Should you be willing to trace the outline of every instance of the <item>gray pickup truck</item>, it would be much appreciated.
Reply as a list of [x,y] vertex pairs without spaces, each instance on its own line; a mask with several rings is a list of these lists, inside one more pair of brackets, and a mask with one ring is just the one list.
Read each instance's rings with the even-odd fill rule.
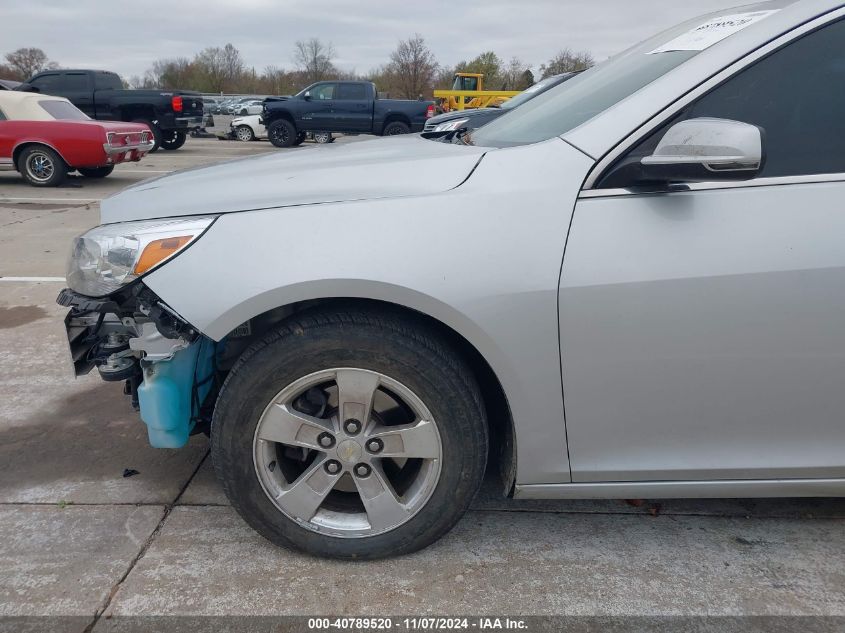
[[307,132],[327,132],[373,134],[385,136],[415,132],[421,132],[427,119],[435,114],[434,101],[380,99],[374,83],[363,81],[326,81],[313,84],[291,97],[272,97],[265,100],[262,120],[267,129],[269,139],[276,147],[289,147],[304,142]]
[[38,73],[15,89],[42,93],[66,98],[91,118],[101,120],[132,121],[147,124],[153,132],[155,144],[153,151],[161,147],[168,150],[176,150],[185,143],[187,133],[203,126],[203,100],[198,93],[179,90],[125,90],[121,78],[114,72],[94,70],[60,69]]

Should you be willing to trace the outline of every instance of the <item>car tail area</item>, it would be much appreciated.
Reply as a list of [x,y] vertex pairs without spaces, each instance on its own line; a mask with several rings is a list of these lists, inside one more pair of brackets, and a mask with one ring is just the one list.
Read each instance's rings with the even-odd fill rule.
[[104,130],[105,137],[104,148],[107,155],[109,164],[117,164],[130,161],[138,161],[154,147],[153,134],[146,125],[133,123],[102,122],[101,126]]
[[202,98],[200,95],[177,93],[171,96],[171,108],[177,116],[199,116],[203,114],[204,106]]

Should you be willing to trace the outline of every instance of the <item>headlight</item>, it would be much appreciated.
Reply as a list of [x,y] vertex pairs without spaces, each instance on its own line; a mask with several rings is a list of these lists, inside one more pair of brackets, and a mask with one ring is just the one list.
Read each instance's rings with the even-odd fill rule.
[[98,226],[75,239],[67,268],[67,281],[70,288],[84,295],[97,297],[110,294],[176,255],[199,237],[213,222],[216,216],[200,216],[191,218],[128,222]]
[[470,118],[463,118],[442,123],[435,126],[433,131],[438,132],[449,131],[453,131],[458,129],[463,126]]

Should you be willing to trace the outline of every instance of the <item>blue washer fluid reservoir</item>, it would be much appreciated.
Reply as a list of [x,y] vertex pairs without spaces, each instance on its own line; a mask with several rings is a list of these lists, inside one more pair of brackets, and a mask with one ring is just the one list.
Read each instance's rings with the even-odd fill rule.
[[[175,353],[171,360],[158,361],[145,367],[143,380],[138,390],[141,418],[147,426],[150,444],[157,448],[179,448],[186,444],[195,423],[195,417],[199,412],[197,402],[202,403],[213,383],[214,359],[216,344],[206,337],[201,337],[186,348]],[[196,387],[197,399],[192,398]]]

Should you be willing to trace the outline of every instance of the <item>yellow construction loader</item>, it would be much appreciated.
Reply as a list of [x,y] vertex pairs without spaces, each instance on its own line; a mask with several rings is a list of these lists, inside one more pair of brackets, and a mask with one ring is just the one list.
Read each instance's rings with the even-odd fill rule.
[[452,90],[435,90],[433,94],[442,112],[497,106],[521,91],[484,91],[484,74],[459,72],[454,75]]

